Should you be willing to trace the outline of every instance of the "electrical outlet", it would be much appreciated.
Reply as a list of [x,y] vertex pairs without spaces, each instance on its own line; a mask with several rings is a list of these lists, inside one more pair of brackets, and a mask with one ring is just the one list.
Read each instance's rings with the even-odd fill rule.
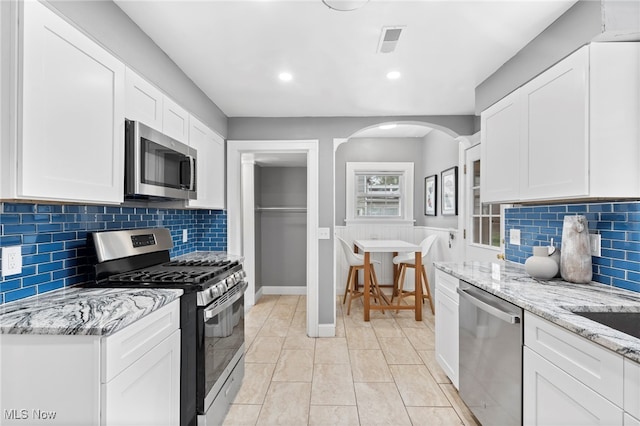
[[589,234],[590,240],[590,245],[591,255],[594,256],[601,257],[601,235],[599,234]]
[[188,241],[188,231],[187,229],[183,229],[182,236],[182,241],[183,243],[187,243]]
[[2,276],[16,275],[22,273],[22,265],[21,246],[13,246],[9,247],[2,247]]
[[518,229],[511,229],[509,232],[509,244],[513,245],[517,245],[519,246],[521,244],[520,239],[520,230]]

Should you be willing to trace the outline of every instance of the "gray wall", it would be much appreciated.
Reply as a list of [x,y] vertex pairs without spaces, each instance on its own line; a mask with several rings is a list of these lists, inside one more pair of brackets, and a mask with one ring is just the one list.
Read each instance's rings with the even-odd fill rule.
[[[301,118],[228,118],[228,140],[280,140],[313,139],[319,140],[319,227],[329,227],[333,236],[334,219],[333,212],[334,207],[333,174],[333,138],[346,138],[362,128],[389,121],[419,121],[442,126],[459,135],[469,135],[474,133],[474,116],[420,116],[416,117],[353,117]],[[332,324],[334,319],[333,279],[334,244],[332,240],[319,240],[319,324]]]
[[476,88],[475,92],[476,102],[475,112],[478,114],[491,105],[580,47],[588,43],[602,32],[601,1],[580,0],[519,52]]
[[419,199],[422,188],[422,178],[423,138],[352,138],[346,143],[341,144],[336,151],[335,160],[335,197],[336,209],[335,225],[345,226],[346,210],[346,162],[414,162],[414,219],[419,220],[423,214]]
[[[261,255],[258,259],[261,264],[261,273],[256,276],[262,287],[271,286],[306,286],[306,251],[307,229],[306,213],[301,211],[263,211],[260,215]],[[299,207],[307,205],[307,167],[262,167],[260,172],[261,178],[258,184],[260,189],[261,207]]]
[[50,5],[126,64],[166,93],[174,100],[222,136],[227,137],[227,117],[135,23],[112,1],[98,0],[79,0],[71,1],[49,0]]
[[[416,225],[444,228],[458,228],[458,216],[441,216],[441,172],[451,167],[458,165],[459,143],[450,136],[440,131],[434,130],[427,134],[423,139],[423,172],[418,185],[420,189],[419,195],[416,199],[420,206],[420,219]],[[436,174],[438,191],[437,198],[437,216],[424,216],[424,178]],[[461,170],[458,170],[458,179],[462,178]],[[460,199],[457,204],[460,205]]]

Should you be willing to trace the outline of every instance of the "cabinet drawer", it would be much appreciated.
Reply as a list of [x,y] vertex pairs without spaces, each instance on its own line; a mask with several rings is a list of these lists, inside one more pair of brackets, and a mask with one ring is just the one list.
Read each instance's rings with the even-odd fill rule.
[[623,411],[605,398],[547,360],[528,348],[523,349],[523,426],[573,425],[611,426],[623,424]]
[[624,359],[624,410],[636,418],[640,418],[640,364],[639,364],[628,359]]
[[623,357],[581,337],[550,322],[527,312],[525,316],[525,345],[533,350],[584,384],[605,397],[620,407],[623,405]]
[[102,352],[103,361],[102,382],[107,383],[125,368],[141,357],[175,331],[179,329],[179,300],[177,300],[150,314],[113,335],[103,339]]
[[436,268],[436,289],[441,291],[455,302],[458,303],[459,301],[458,295],[456,291],[459,285],[459,280],[451,275],[444,272]]

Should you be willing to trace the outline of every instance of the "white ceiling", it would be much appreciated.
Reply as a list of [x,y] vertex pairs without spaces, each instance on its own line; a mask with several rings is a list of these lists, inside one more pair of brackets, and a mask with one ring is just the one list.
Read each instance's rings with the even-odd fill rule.
[[[230,1],[150,0],[114,0],[229,117],[372,116],[474,114],[474,88],[490,75],[571,6],[576,0],[543,0],[461,1],[451,0],[393,1],[371,0],[360,9],[348,13],[331,10],[319,0],[236,0]],[[376,53],[383,26],[403,26],[404,30],[394,53]],[[293,74],[293,80],[286,83],[279,80],[277,75],[284,70]],[[398,80],[388,80],[385,75],[393,69],[403,73]]]

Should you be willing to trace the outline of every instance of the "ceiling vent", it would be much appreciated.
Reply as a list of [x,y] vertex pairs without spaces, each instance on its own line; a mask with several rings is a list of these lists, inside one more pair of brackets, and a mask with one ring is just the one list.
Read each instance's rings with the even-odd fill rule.
[[383,27],[382,30],[377,52],[380,53],[389,53],[394,51],[404,27]]

